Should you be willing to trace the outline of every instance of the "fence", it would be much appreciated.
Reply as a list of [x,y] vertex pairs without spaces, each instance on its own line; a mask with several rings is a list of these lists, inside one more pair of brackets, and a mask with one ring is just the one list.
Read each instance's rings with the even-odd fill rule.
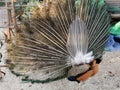
[[107,3],[112,6],[119,7],[120,9],[120,0],[106,0]]
[[7,11],[5,7],[0,7],[0,28],[3,28],[7,27],[8,23],[8,16],[7,18],[8,14],[7,16]]
[[[0,28],[8,28],[6,27],[11,28],[12,28],[16,29],[17,27],[16,28],[17,24],[18,24],[20,23],[16,20],[20,17],[19,16],[23,14],[24,12],[22,8],[31,7],[35,6],[33,5],[28,5],[24,4],[23,6],[23,4],[19,5],[15,5],[14,2],[9,2],[12,1],[14,0],[9,0],[8,1],[4,0],[1,1],[6,4],[4,4],[4,5],[0,7]],[[31,13],[29,11],[26,13]],[[15,0],[13,1],[17,1]]]
[[108,8],[111,14],[111,17],[114,18],[120,19],[120,0],[106,0],[107,3],[109,8]]
[[[11,28],[13,28],[13,25],[16,23],[14,22],[13,22],[15,18],[13,18],[14,13],[15,15],[14,7],[10,1],[11,0],[3,0],[1,1],[5,4],[4,5],[0,7],[0,28],[8,28],[6,27]],[[13,14],[12,15],[12,13],[13,13]]]
[[5,31],[6,29],[7,39],[10,40],[11,38],[11,30],[12,32],[17,31],[19,23],[17,20],[18,17],[19,19],[19,15],[22,15],[24,11],[22,11],[21,7],[27,7],[27,5],[17,5],[13,4],[18,0],[0,0],[0,5],[2,1],[2,4],[4,5],[0,6],[0,31]]

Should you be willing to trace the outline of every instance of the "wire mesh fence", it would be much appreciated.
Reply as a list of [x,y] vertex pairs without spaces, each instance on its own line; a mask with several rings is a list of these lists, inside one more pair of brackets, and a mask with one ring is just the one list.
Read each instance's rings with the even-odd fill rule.
[[7,16],[7,11],[5,7],[0,7],[0,28],[3,28],[7,27],[8,23],[8,16],[7,18],[8,14]]
[[32,7],[36,6],[31,4],[35,4],[33,3],[28,5],[28,2],[31,0],[0,0],[0,32],[4,32],[4,35],[5,33],[7,37],[7,41],[10,41],[11,40],[11,36],[12,36],[14,35],[14,31],[15,33],[18,29],[19,28],[17,27],[22,28],[18,26],[21,25],[21,21],[20,20],[22,15],[26,13],[29,14],[26,16],[31,17],[30,10],[27,8]]
[[13,23],[12,25],[12,20],[13,18],[12,13],[11,0],[2,0],[2,2],[0,8],[0,28],[3,28],[10,27],[8,28],[12,27]]
[[111,17],[114,18],[118,18],[116,19],[120,18],[120,0],[106,0],[108,7],[109,12],[111,13]]
[[18,4],[16,0],[14,0],[16,2],[12,2],[13,0],[0,0],[0,4],[1,4],[1,1],[3,5],[0,5],[0,23],[0,28],[8,28],[6,27],[11,28],[16,28],[14,27],[18,24],[20,24],[19,20],[20,21],[19,19],[22,17],[19,17],[23,15],[23,13],[26,13],[28,17],[32,17],[29,15],[31,15],[29,9],[27,8],[32,7],[34,7],[35,6],[33,2],[33,5],[28,5],[25,3],[20,3]]
[[109,10],[110,8],[111,13],[120,13],[120,0],[106,0]]

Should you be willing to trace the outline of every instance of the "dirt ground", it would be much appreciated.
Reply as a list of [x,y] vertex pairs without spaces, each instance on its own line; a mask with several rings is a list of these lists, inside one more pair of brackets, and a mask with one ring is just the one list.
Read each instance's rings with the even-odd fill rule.
[[[99,68],[100,69],[98,73],[98,74],[93,77],[92,77],[88,80],[84,82],[79,83],[79,84],[76,82],[71,82],[67,80],[67,78],[60,80],[49,83],[44,84],[38,83],[40,84],[35,83],[33,84],[26,82],[22,82],[20,77],[17,77],[10,72],[9,69],[5,68],[2,68],[2,69],[6,74],[6,76],[1,80],[0,81],[0,90],[120,90],[120,52],[106,52],[103,57],[103,61],[100,63]],[[4,64],[6,59],[6,57],[5,44],[0,50],[0,51],[3,55],[1,64]],[[0,36],[0,37],[4,37],[2,36]]]

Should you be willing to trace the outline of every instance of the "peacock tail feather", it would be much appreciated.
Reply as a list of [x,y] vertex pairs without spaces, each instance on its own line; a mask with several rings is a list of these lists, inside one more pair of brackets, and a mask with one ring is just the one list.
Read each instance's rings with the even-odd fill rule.
[[109,35],[110,21],[110,17],[105,5],[104,0],[51,0],[44,0],[43,3],[38,4],[36,8],[34,9],[32,18],[28,20],[24,20],[21,27],[23,27],[17,32],[16,32],[14,37],[12,38],[11,43],[8,44],[8,59],[7,63],[10,65],[9,67],[11,71],[24,77],[29,80],[38,80],[42,82],[51,81],[49,80],[54,80],[67,76],[68,70],[77,65],[77,66],[82,64],[89,63],[93,60],[102,57],[104,50],[104,48],[108,39]]

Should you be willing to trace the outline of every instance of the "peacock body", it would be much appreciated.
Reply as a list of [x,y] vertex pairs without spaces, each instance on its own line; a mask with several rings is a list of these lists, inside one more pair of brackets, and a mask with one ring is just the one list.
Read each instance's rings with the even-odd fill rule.
[[[10,70],[17,75],[19,75],[23,76],[25,80],[36,80],[41,82],[45,82],[55,80],[63,77],[70,76],[75,74],[77,75],[89,69],[84,66],[86,64],[92,63],[91,62],[96,59],[97,60],[101,58],[104,52],[104,48],[108,39],[109,35],[110,21],[110,17],[105,5],[104,0],[54,0],[50,0],[46,1],[42,1],[44,2],[40,4],[39,3],[37,7],[33,12],[33,18],[24,20],[21,27],[22,27],[19,31],[15,33],[15,35],[10,42],[7,47],[8,49],[8,58],[7,62],[9,65]],[[81,71],[81,67],[84,67],[85,70]]]

